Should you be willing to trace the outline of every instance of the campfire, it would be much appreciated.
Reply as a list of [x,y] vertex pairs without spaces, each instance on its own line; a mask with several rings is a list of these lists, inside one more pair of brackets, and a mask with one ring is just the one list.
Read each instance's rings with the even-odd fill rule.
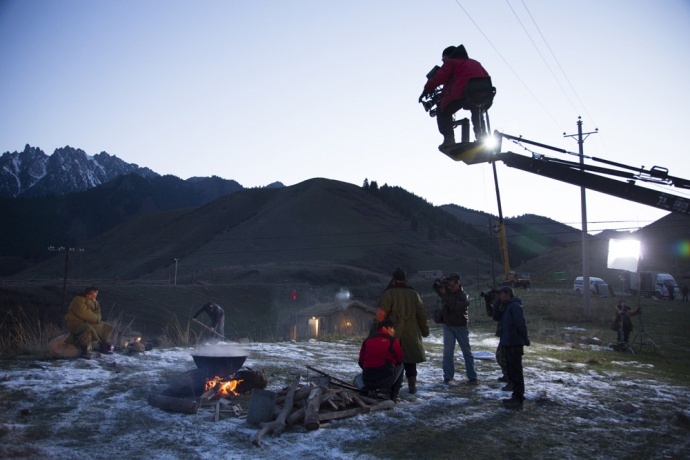
[[216,376],[206,379],[204,387],[204,392],[201,397],[202,400],[210,400],[216,398],[227,398],[229,399],[235,396],[239,396],[239,394],[236,390],[243,380],[239,379],[235,379],[234,375],[226,379],[220,376]]

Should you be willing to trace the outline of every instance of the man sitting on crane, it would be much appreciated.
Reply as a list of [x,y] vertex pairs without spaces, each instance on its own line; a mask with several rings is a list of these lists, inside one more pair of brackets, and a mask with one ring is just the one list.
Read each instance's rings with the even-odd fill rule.
[[[439,131],[444,137],[444,141],[438,148],[442,150],[455,144],[453,116],[457,111],[464,108],[468,109],[465,91],[468,81],[472,78],[491,77],[478,61],[469,58],[464,45],[447,47],[442,54],[443,65],[430,75],[419,99],[420,102],[437,88],[443,84],[440,104],[436,115]],[[472,124],[477,140],[481,132],[481,113],[476,109],[471,109]]]

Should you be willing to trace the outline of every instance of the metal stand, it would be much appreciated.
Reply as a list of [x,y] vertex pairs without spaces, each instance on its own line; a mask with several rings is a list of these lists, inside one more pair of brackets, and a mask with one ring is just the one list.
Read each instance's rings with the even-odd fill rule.
[[[640,311],[639,317],[640,329],[636,334],[631,342],[631,346],[639,345],[639,352],[641,352],[644,345],[652,344],[655,352],[658,347],[650,335],[645,331],[642,319],[642,312]],[[638,308],[639,306],[639,299],[638,301]]]

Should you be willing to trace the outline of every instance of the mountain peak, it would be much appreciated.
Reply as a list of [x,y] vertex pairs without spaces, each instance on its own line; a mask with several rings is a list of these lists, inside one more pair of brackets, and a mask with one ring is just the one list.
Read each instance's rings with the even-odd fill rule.
[[142,168],[135,164],[127,163],[120,159],[105,152],[90,156],[83,150],[67,146],[56,149],[50,157],[42,151],[27,144],[22,152],[4,152],[0,158],[0,197],[20,197],[54,195],[60,196],[70,193],[82,191],[98,186],[120,176],[133,173],[145,177],[154,177],[159,175],[148,168]]

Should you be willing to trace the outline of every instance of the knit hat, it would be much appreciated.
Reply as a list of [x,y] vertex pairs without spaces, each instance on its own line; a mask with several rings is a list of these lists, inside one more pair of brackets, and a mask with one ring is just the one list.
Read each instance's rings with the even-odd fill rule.
[[392,278],[397,281],[406,281],[406,275],[405,271],[398,267],[393,273]]

